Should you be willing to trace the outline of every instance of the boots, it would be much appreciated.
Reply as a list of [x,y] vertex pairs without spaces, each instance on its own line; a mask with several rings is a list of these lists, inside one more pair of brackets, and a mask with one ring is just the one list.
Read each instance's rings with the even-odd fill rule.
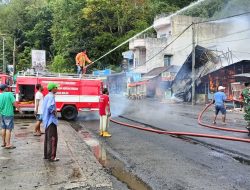
[[102,137],[111,137],[112,135],[105,131],[104,131],[102,135],[104,136]]

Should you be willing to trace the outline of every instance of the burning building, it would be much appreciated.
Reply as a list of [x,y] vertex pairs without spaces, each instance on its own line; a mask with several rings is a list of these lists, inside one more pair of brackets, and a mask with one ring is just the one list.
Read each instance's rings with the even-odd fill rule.
[[[244,60],[236,63],[230,64],[230,60],[227,66],[224,66],[222,58],[214,52],[205,48],[200,46],[196,46],[195,53],[195,86],[196,98],[199,102],[203,102],[207,100],[212,98],[213,93],[217,91],[218,86],[225,86],[226,90],[225,92],[228,98],[233,99],[233,95],[237,85],[240,90],[238,83],[240,84],[245,81],[239,79],[238,74],[246,73],[250,73],[250,60]],[[172,88],[173,95],[177,98],[183,101],[188,102],[192,100],[192,54],[190,54],[178,73],[173,83]]]
[[227,66],[210,73],[201,78],[201,84],[208,87],[208,89],[202,88],[200,85],[198,88],[198,92],[203,94],[207,93],[209,98],[210,98],[213,93],[217,91],[218,86],[222,86],[226,87],[225,92],[228,98],[230,99],[234,99],[234,91],[239,91],[243,88],[244,84],[242,83],[246,82],[250,82],[250,78],[241,78],[240,76],[243,74],[250,73],[250,60],[244,60]]

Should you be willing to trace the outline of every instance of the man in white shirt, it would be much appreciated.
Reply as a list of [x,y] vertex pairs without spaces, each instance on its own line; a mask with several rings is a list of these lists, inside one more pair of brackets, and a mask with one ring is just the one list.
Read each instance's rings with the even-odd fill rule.
[[40,126],[42,122],[42,110],[43,98],[44,98],[42,93],[43,89],[44,88],[40,85],[42,84],[37,84],[36,87],[37,91],[35,95],[35,108],[34,112],[36,116],[36,120],[37,120],[35,127],[35,131],[34,136],[41,136],[42,133],[41,132]]

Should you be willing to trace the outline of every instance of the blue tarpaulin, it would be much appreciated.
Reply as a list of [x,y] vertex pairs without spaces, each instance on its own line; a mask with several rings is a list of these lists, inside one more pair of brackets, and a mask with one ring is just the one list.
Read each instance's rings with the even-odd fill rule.
[[110,69],[106,69],[104,70],[99,70],[93,71],[93,75],[96,76],[107,76],[111,74],[111,70]]
[[126,76],[131,78],[132,81],[130,82],[137,82],[141,80],[141,74],[140,73],[128,72],[127,71]]

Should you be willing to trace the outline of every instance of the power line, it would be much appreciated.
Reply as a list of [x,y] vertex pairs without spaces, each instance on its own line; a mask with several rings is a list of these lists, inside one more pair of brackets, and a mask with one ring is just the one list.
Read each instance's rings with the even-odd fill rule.
[[[243,12],[245,13],[235,14],[237,15],[232,15],[227,17],[216,19],[215,19],[204,21],[193,23],[191,24],[180,33],[173,41],[166,46],[153,56],[144,63],[145,64],[149,61],[151,60],[159,54],[175,41],[189,28],[194,24],[199,24],[208,22],[212,22],[226,19],[240,16],[250,14],[250,12]],[[223,37],[228,36],[235,34],[244,32],[250,30],[250,28],[248,28],[248,29],[233,33],[232,33],[228,35],[223,35],[225,36]],[[210,40],[222,38],[222,36],[218,38],[208,39]],[[185,49],[191,45],[188,45],[188,46],[183,49]],[[227,42],[231,42],[229,41],[224,41]],[[203,41],[207,41],[209,40],[205,40]],[[244,40],[242,39],[241,39],[239,40]],[[177,51],[182,51],[180,50],[179,50]],[[201,40],[200,42],[202,42]]]
[[150,58],[143,63],[144,64],[145,64],[151,60],[162,52],[168,47],[172,44],[184,33],[193,25],[191,24],[183,30],[177,37],[163,48],[158,52]]
[[250,52],[244,52],[232,50],[234,52],[246,54],[250,54]]
[[[250,14],[250,12],[247,12],[239,14],[229,16],[227,17],[216,19],[204,21],[199,22],[190,24],[190,25],[183,30],[176,38],[167,45],[154,55],[143,63],[142,65],[146,64],[148,62],[158,55],[173,43],[184,33],[194,24],[199,24],[208,22],[212,22],[226,19],[240,16]],[[245,31],[239,31],[241,32],[236,32],[235,34],[239,33],[243,32]],[[246,29],[248,30],[244,30],[246,31],[250,30],[250,28]],[[189,45],[184,48],[185,49],[191,45]],[[229,35],[231,35],[234,34],[233,32],[232,34]],[[213,39],[217,39],[219,38],[215,38]],[[220,38],[222,38],[221,36]],[[212,40],[211,38],[210,40]],[[243,40],[242,38],[241,40]]]
[[[240,41],[248,39],[250,39],[250,38],[241,38],[243,39],[238,39],[225,41],[220,41],[220,43],[225,43],[229,42]],[[208,42],[206,43],[202,43],[204,44],[208,44],[213,43],[215,42]]]
[[247,28],[247,29],[240,31],[236,31],[238,32],[231,33],[227,35],[220,36],[215,38],[213,38],[202,40],[201,41],[197,40],[197,43],[207,41],[213,40],[221,38],[226,38],[224,37],[230,36],[236,34],[242,33],[250,30],[250,28]]
[[217,21],[224,20],[230,18],[232,18],[245,15],[250,14],[250,12],[246,12],[238,14],[237,14],[225,17],[221,18],[206,20],[207,21],[202,21],[194,23],[195,24],[199,24],[204,23]]
[[[150,58],[143,63],[142,65],[145,64],[151,60],[162,52],[168,47],[172,44],[184,33],[194,24],[200,24],[204,23],[217,21],[222,20],[228,19],[229,18],[238,17],[244,15],[250,14],[250,12],[245,12],[243,13],[242,13],[225,17],[224,18],[212,19],[204,21],[202,21],[194,23],[191,24],[187,27],[172,41],[163,48],[158,52]],[[96,60],[91,64],[90,63],[87,67],[91,66],[93,64],[101,59],[114,51],[120,47],[127,43],[131,40],[137,37],[148,30],[154,27],[153,26],[153,25],[149,27],[141,32],[137,34],[131,38],[125,41],[121,44],[108,52]],[[190,45],[184,48],[185,49],[190,46]],[[172,16],[174,15],[170,15],[169,17]],[[215,38],[213,39],[218,39],[219,38]],[[209,40],[205,40],[203,41],[207,41]],[[208,39],[211,40],[213,40],[212,39]],[[218,37],[221,38],[223,37]],[[175,15],[177,14],[173,14]],[[249,30],[248,28],[247,30]],[[242,30],[241,32],[243,32]],[[239,31],[238,33],[240,33]],[[231,33],[230,35],[232,35]]]
[[190,43],[190,44],[186,46],[183,48],[179,49],[177,48],[178,49],[174,51],[176,52],[181,51],[186,49],[192,45],[192,43]]
[[[119,45],[114,48],[106,53],[102,56],[97,59],[92,63],[87,66],[88,67],[98,61],[111,53],[120,47],[124,45],[133,39],[134,39],[142,34],[147,31],[154,27],[154,25],[152,25],[150,26],[144,30],[140,32],[123,42]],[[175,13],[168,16],[166,17],[169,18],[170,18],[180,13],[185,11],[190,8],[205,1],[206,0],[199,0],[195,2],[194,2],[189,5],[185,7],[180,10],[176,11]]]

